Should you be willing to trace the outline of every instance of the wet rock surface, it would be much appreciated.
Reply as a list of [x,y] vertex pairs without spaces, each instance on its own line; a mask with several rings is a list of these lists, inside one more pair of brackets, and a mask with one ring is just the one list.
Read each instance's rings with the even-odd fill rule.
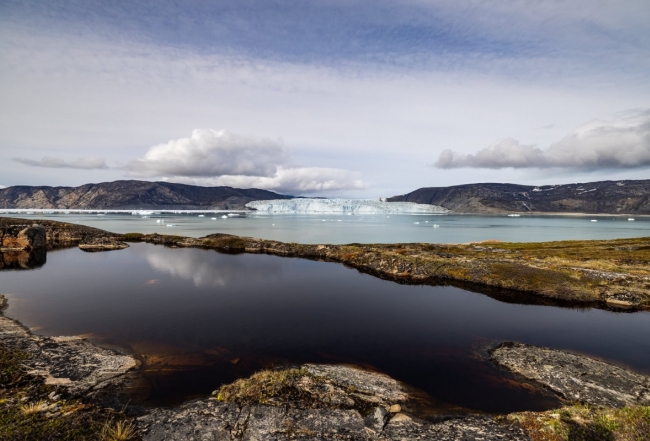
[[[29,373],[45,378],[45,384],[59,386],[72,396],[82,396],[94,390],[108,386],[118,381],[127,372],[136,367],[137,363],[133,357],[117,354],[116,352],[98,347],[80,337],[42,337],[31,334],[27,329],[15,321],[0,314],[0,345],[6,348],[22,350],[30,356],[25,363]],[[4,296],[0,295],[0,306],[4,307],[6,303]]]
[[620,367],[584,356],[562,351],[518,343],[507,342],[500,345],[490,352],[495,363],[530,380],[533,380],[547,387],[568,401],[618,408],[633,405],[650,405],[650,378]]

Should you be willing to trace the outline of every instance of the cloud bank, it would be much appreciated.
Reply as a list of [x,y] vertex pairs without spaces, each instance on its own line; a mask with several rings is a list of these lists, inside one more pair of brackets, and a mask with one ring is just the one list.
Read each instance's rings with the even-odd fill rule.
[[129,176],[138,177],[161,177],[166,181],[208,186],[229,186],[243,188],[258,188],[286,192],[309,193],[363,188],[363,182],[356,178],[354,173],[344,169],[315,167],[303,167],[290,165],[290,153],[277,141],[266,138],[248,137],[231,133],[224,130],[195,129],[190,138],[182,138],[151,147],[143,158],[129,162],[126,167]]
[[270,177],[276,175],[277,165],[288,161],[288,152],[276,141],[265,138],[261,139],[233,134],[223,130],[219,131],[208,129],[195,129],[190,138],[182,138],[151,147],[143,158],[128,163],[127,168],[129,176],[144,177],[151,177],[164,175],[205,177],[225,175],[260,176]]
[[46,156],[39,160],[35,160],[23,158],[13,158],[14,161],[27,165],[39,167],[54,168],[63,168],[84,169],[88,170],[97,169],[109,169],[104,158],[92,156],[87,156],[71,162],[67,162],[60,158]]
[[611,168],[626,169],[650,166],[650,110],[645,110],[632,115],[620,117],[609,121],[595,120],[581,126],[545,150],[533,145],[522,144],[517,140],[510,138],[501,140],[473,154],[460,154],[449,149],[443,151],[433,166],[443,169],[462,168],[487,168],[491,169],[512,168],[555,168],[600,169]]

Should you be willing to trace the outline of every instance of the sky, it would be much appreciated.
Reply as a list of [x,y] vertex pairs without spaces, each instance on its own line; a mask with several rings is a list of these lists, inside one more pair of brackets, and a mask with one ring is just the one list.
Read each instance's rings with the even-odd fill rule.
[[312,0],[60,1],[0,0],[0,187],[18,185],[70,186],[123,179],[157,180],[211,186],[257,187],[294,195],[345,197],[388,197],[421,188],[483,182],[504,182],[535,185],[650,178],[650,3],[646,0],[497,1],[355,0]]

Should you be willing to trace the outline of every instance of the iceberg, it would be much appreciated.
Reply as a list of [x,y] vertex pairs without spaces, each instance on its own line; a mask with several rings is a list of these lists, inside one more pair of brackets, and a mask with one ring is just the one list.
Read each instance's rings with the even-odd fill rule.
[[286,200],[276,200],[254,201],[247,203],[245,207],[256,210],[260,213],[279,214],[321,214],[326,213],[351,215],[356,214],[443,214],[449,211],[440,206],[407,202],[387,202],[382,199],[350,199],[334,198],[330,199],[312,198],[297,198]]

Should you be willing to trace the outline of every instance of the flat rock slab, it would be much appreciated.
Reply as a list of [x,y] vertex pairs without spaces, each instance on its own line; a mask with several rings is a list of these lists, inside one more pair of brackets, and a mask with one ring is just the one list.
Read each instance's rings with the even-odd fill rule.
[[248,441],[261,440],[346,440],[369,441],[434,440],[494,441],[498,440],[519,441],[530,441],[524,430],[515,426],[499,424],[489,417],[468,417],[435,423],[415,419],[401,413],[395,414],[383,428],[371,428],[363,424],[364,420],[358,411],[350,409],[299,409],[264,405],[239,407],[233,404],[219,402],[212,399],[190,402],[177,409],[155,409],[137,420],[145,441],[240,440]]
[[[45,379],[45,383],[60,386],[73,396],[80,396],[97,389],[108,385],[136,366],[137,362],[133,357],[119,354],[113,351],[98,347],[80,337],[42,337],[31,334],[27,329],[15,321],[0,315],[0,344],[6,347],[20,349],[29,354],[29,358],[23,362],[30,373],[41,376]],[[4,296],[0,295],[0,307],[5,304]]]
[[307,364],[302,367],[314,375],[328,378],[340,386],[347,387],[353,387],[356,392],[357,397],[362,399],[367,397],[367,401],[386,403],[395,403],[407,401],[408,396],[400,382],[384,374],[367,371],[352,367],[340,365],[327,365]]
[[584,356],[562,351],[518,343],[508,343],[500,345],[491,351],[492,358],[497,364],[528,379],[533,380],[549,388],[566,400],[618,408],[628,405],[650,405],[650,378],[623,368]]
[[102,237],[100,238],[95,238],[87,239],[81,242],[78,246],[81,250],[86,251],[94,252],[101,251],[106,251],[124,249],[130,247],[127,243],[117,240],[111,237]]

